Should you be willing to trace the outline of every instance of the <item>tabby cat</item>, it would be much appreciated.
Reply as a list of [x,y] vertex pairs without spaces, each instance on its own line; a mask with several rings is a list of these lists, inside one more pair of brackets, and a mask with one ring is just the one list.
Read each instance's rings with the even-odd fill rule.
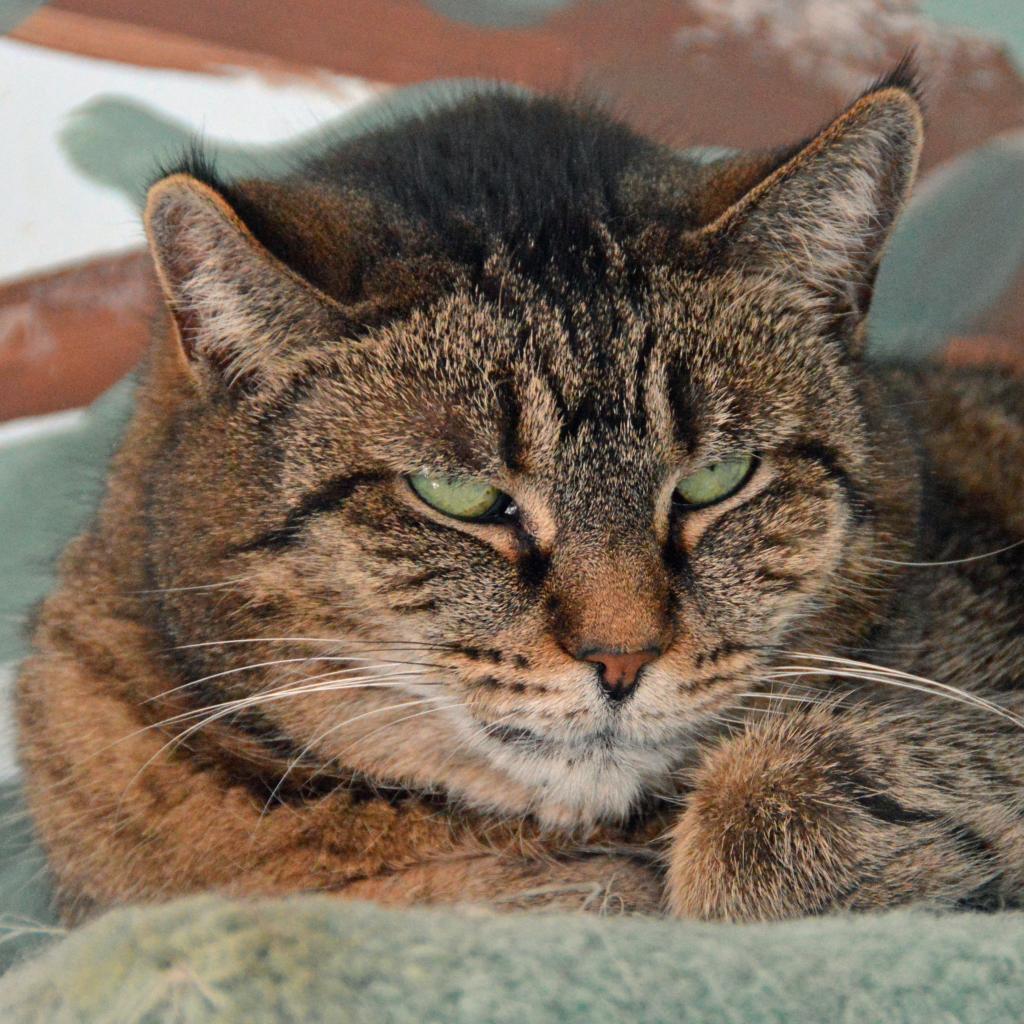
[[587,106],[490,87],[334,144],[283,180],[224,181],[195,156],[151,187],[145,221],[166,307],[138,383],[136,406],[95,521],[65,552],[60,586],[42,608],[17,693],[27,794],[65,917],[73,922],[111,905],[213,889],[237,895],[322,890],[389,903],[477,901],[496,907],[577,906],[745,921],[902,904],[985,908],[1012,904],[1024,887],[1024,386],[1006,375],[877,367],[864,358],[866,316],[879,257],[913,181],[923,131],[913,70],[904,63],[809,140],[771,152],[705,161],[673,153]]

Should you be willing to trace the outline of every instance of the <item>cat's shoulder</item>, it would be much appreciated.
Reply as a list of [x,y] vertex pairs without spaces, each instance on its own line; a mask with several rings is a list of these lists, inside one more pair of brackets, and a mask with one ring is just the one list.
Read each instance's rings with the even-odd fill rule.
[[927,362],[916,365],[896,365],[879,368],[879,374],[899,399],[905,401],[914,418],[924,426],[972,431],[996,428],[1004,432],[1009,426],[1011,434],[1003,440],[1016,441],[1015,430],[1024,433],[1024,374],[1002,365],[956,366],[938,362]]
[[1024,375],[1000,366],[958,367],[936,363],[912,367],[893,367],[883,371],[892,401],[898,402],[914,427],[933,476],[951,486],[959,494],[965,509],[992,519],[1018,536],[1024,536]]

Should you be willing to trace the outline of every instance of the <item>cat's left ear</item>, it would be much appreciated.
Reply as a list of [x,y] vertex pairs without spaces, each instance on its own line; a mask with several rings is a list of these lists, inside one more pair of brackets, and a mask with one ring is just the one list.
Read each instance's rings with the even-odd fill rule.
[[693,237],[711,262],[743,267],[794,284],[824,315],[861,319],[869,306],[875,273],[887,239],[913,184],[923,135],[922,117],[913,70],[905,62],[887,79],[874,86]]

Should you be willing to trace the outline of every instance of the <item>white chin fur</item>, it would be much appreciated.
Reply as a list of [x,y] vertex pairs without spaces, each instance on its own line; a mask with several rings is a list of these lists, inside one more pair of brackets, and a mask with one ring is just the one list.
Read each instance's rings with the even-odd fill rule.
[[491,752],[491,760],[516,781],[536,794],[534,805],[530,809],[545,826],[562,828],[585,827],[600,822],[615,822],[626,818],[644,793],[663,785],[671,771],[672,765],[667,751],[639,750],[616,746],[610,749],[602,746],[539,754],[511,750]]

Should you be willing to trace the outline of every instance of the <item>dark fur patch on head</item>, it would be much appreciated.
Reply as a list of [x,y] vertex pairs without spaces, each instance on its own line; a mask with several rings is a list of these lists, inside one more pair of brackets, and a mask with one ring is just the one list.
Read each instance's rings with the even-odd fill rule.
[[661,151],[593,107],[571,107],[551,98],[525,96],[495,89],[464,100],[453,109],[439,109],[381,128],[310,162],[302,173],[322,182],[365,190],[392,216],[397,213],[423,232],[451,259],[481,273],[489,257],[500,248],[509,254],[517,270],[536,280],[603,271],[604,227],[613,223],[629,231],[629,212],[621,192],[621,182],[633,170],[667,159]]

